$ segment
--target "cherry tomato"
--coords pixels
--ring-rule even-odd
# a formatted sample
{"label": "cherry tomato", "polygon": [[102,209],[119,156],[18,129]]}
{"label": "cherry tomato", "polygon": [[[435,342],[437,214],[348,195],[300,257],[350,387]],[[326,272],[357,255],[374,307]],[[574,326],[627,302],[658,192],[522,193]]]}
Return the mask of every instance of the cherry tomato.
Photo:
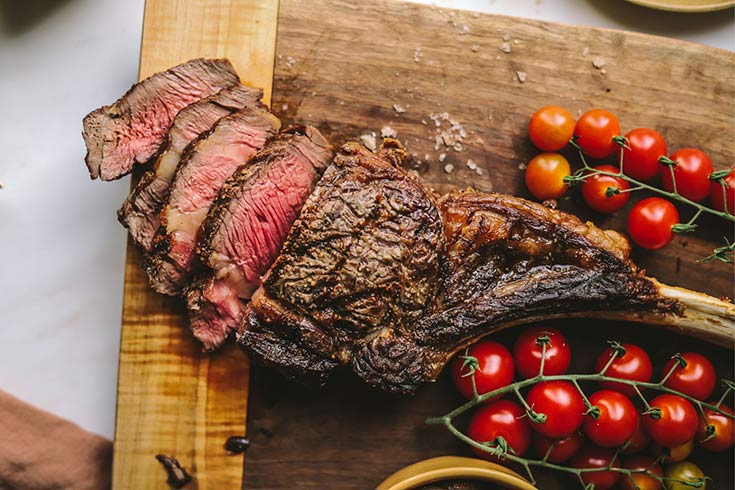
{"label": "cherry tomato", "polygon": [[[652,373],[653,369],[650,357],[642,348],[635,344],[623,343],[620,345],[625,349],[625,353],[621,356],[617,356],[605,372],[606,376],[622,379],[645,382],[650,382],[652,378]],[[634,396],[636,393],[633,386],[614,382],[601,382],[600,385],[604,388],[618,391],[630,397]],[[600,372],[608,362],[613,353],[612,346],[602,353],[595,362],[595,371]]]}
{"label": "cherry tomato", "polygon": [[616,145],[612,138],[620,134],[620,126],[616,117],[611,112],[600,109],[595,109],[587,112],[582,115],[577,122],[574,131],[576,138],[576,142],[586,154],[593,158],[599,159],[604,158],[612,154]]}
{"label": "cherry tomato", "polygon": [[636,204],[629,214],[627,226],[629,235],[635,243],[644,248],[654,250],[662,248],[672,240],[673,236],[672,227],[679,222],[679,214],[675,206],[667,200],[656,197],[651,197],[642,200]]}
{"label": "cherry tomato", "polygon": [[653,441],[665,447],[672,447],[681,445],[694,437],[698,426],[698,418],[696,410],[691,402],[677,395],[669,394],[661,394],[650,402],[651,407],[660,409],[660,418],[655,418],[651,413],[642,416],[644,426]]}
{"label": "cherry tomato", "polygon": [[534,113],[529,123],[528,127],[530,139],[536,147],[543,151],[550,152],[554,152],[559,150],[566,146],[573,134],[575,124],[573,116],[564,108],[557,106],[546,106]]}
{"label": "cherry tomato", "polygon": [[622,490],[662,490],[661,481],[650,475],[655,475],[661,478],[665,475],[662,468],[653,458],[643,455],[636,455],[623,460],[622,467],[631,470],[646,470],[646,473],[632,473],[630,478],[621,475],[619,487]]}
{"label": "cherry tomato", "polygon": [[650,438],[643,427],[642,423],[639,415],[638,419],[638,423],[634,432],[627,442],[627,444],[621,452],[626,455],[635,454],[641,452],[649,446]]}
{"label": "cherry tomato", "polygon": [[706,357],[700,354],[693,352],[688,352],[681,355],[687,366],[681,366],[676,359],[670,359],[664,366],[661,376],[665,376],[673,367],[674,370],[670,377],[665,381],[665,386],[685,394],[702,401],[709,397],[714,389],[716,382],[716,375],[714,367]]}
{"label": "cherry tomato", "polygon": [[[543,458],[548,453],[547,461],[553,463],[562,463],[567,461],[573,457],[580,449],[585,441],[580,432],[575,432],[572,434],[560,439],[551,439],[534,432],[533,437],[533,446],[538,457]],[[553,447],[550,451],[548,450]]]}
{"label": "cherry tomato", "polygon": [[554,153],[543,153],[533,158],[528,164],[525,175],[525,180],[526,186],[530,193],[537,199],[542,201],[553,199],[557,199],[565,193],[568,187],[563,179],[571,174],[571,169],[567,160],[561,155]]}
{"label": "cherry tomato", "polygon": [[[635,179],[644,181],[649,180],[658,175],[661,170],[661,166],[658,161],[659,157],[667,155],[667,149],[665,141],[662,135],[658,132],[649,128],[637,128],[627,133],[625,136],[628,141],[629,148],[623,149],[623,166],[625,174]],[[618,156],[621,150],[619,146]]]}
{"label": "cherry tomato", "polygon": [[[625,205],[629,198],[629,192],[624,192],[608,196],[607,192],[609,188],[616,189],[622,191],[629,189],[630,187],[629,183],[621,178],[600,174],[596,174],[586,178],[582,185],[581,192],[584,200],[590,208],[598,212],[610,214],[620,209]],[[601,165],[594,168],[598,170],[614,173],[618,173],[618,169],[609,165]]]}
{"label": "cherry tomato", "polygon": [[[615,455],[612,450],[588,444],[583,447],[571,461],[571,466],[575,468],[598,468],[610,466]],[[606,490],[612,488],[617,482],[621,473],[610,471],[597,471],[595,472],[585,472],[581,474],[584,485],[594,484],[594,490]]]}
{"label": "cherry tomato", "polygon": [[634,405],[626,396],[618,392],[610,390],[600,390],[589,396],[590,403],[599,409],[599,414],[596,419],[589,413],[584,419],[583,426],[585,434],[594,443],[602,447],[615,447],[622,446],[633,434],[638,424],[638,414]]}
{"label": "cherry tomato", "polygon": [[690,456],[694,448],[694,439],[690,439],[690,440],[680,445],[669,448],[663,447],[655,443],[651,444],[651,454],[656,457],[661,459],[663,463],[675,462],[679,462],[684,460]]}
{"label": "cherry tomato", "polygon": [[[673,173],[676,183],[676,189],[678,193],[687,198],[696,202],[704,200],[710,194],[710,186],[709,175],[713,172],[713,168],[711,160],[708,155],[700,150],[692,148],[684,148],[674,153],[669,157],[677,163]],[[671,172],[668,168],[662,169],[662,185],[664,189],[670,192],[674,189]]]}
{"label": "cherry tomato", "polygon": [[550,339],[546,346],[544,361],[544,375],[558,375],[566,373],[571,361],[571,351],[563,334],[555,329],[538,326],[526,329],[518,338],[514,345],[513,354],[519,375],[524,378],[530,378],[539,374],[543,348],[536,340],[541,336],[546,336]]}
{"label": "cherry tomato", "polygon": [[724,189],[722,184],[718,181],[710,181],[710,201],[713,207],[714,208],[720,211],[725,211],[725,199],[727,202],[727,209],[730,214],[735,214],[735,169],[733,169],[724,179],[725,184]]}
{"label": "cherry tomato", "polygon": [[[531,434],[531,428],[525,411],[518,403],[508,400],[500,400],[492,403],[483,405],[476,409],[469,422],[467,433],[470,438],[480,443],[492,442],[499,436],[503,437],[516,454],[521,456],[529,449]],[[492,460],[496,459],[489,453],[473,447],[474,452],[482,458]]]}
{"label": "cherry tomato", "polygon": [[[484,340],[472,345],[461,354],[456,356],[452,361],[451,372],[454,383],[460,393],[467,399],[473,399],[472,372],[472,362],[467,360],[466,357],[474,357],[477,361],[477,365],[474,371],[474,378],[478,394],[484,394],[512,383],[514,376],[514,365],[512,356],[506,347],[495,341]],[[498,396],[491,399],[501,398]]]}
{"label": "cherry tomato", "polygon": [[699,490],[706,490],[706,480],[703,471],[696,465],[688,461],[684,461],[671,465],[666,468],[665,475],[668,490],[691,490],[695,487],[681,482],[698,483],[702,485],[696,487]]}
{"label": "cherry tomato", "polygon": [[529,392],[526,399],[531,408],[537,413],[546,415],[546,420],[542,423],[531,422],[534,429],[542,435],[556,439],[566,437],[578,429],[581,425],[586,407],[583,399],[572,383],[565,381],[547,381],[535,385]]}
{"label": "cherry tomato", "polygon": [[[700,416],[700,422],[696,437],[702,447],[714,452],[722,452],[732,447],[735,440],[735,421],[731,418],[710,409],[704,408],[704,412],[706,416],[706,420]],[[710,437],[706,430],[708,425],[714,427],[714,436],[704,442],[700,442]],[[718,407],[724,411],[732,415],[734,410],[723,404]],[[709,402],[713,405],[717,402]]]}

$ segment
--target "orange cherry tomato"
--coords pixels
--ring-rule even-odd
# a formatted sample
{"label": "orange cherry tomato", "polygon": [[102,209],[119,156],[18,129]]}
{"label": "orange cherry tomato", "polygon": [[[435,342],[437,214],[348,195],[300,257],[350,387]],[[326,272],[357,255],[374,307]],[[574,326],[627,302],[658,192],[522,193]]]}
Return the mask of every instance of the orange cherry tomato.
{"label": "orange cherry tomato", "polygon": [[571,174],[571,169],[568,161],[561,155],[554,153],[543,153],[533,158],[528,164],[525,175],[525,180],[526,186],[531,194],[537,199],[542,201],[553,199],[557,199],[565,193],[568,187],[563,179]]}
{"label": "orange cherry tomato", "polygon": [[546,106],[534,113],[529,123],[528,129],[530,138],[534,145],[541,150],[547,152],[555,152],[566,146],[573,134],[575,123],[573,116],[564,108],[557,106]]}

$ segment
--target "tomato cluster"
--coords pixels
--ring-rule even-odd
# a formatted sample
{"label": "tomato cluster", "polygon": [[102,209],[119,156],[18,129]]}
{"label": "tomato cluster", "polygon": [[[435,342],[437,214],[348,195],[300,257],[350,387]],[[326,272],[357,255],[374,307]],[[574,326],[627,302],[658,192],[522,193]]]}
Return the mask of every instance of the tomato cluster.
{"label": "tomato cluster", "polygon": [[[701,202],[708,198],[713,208],[735,214],[735,168],[724,179],[724,186],[713,173],[712,161],[707,154],[697,148],[683,148],[669,154],[665,140],[659,132],[650,128],[635,128],[624,135],[625,145],[620,145],[622,132],[617,116],[606,110],[594,109],[581,115],[576,122],[567,109],[556,106],[548,106],[540,109],[531,117],[528,128],[530,138],[535,146],[545,152],[533,158],[527,165],[525,179],[528,190],[536,198],[543,201],[560,198],[567,190],[566,178],[572,175],[571,167],[565,157],[557,153],[571,140],[590,158],[600,160],[616,155],[616,166],[604,164],[596,166],[584,179],[581,188],[582,197],[589,207],[598,212],[608,214],[616,212],[627,204],[631,187],[629,182],[620,176],[622,160],[622,174],[638,181],[645,182],[660,178],[662,188],[669,192],[675,192],[694,202]],[[669,200],[652,196],[637,203],[630,212],[627,227],[631,239],[645,249],[660,249],[673,239],[672,227],[680,221],[678,210]]]}
{"label": "tomato cluster", "polygon": [[[694,464],[685,462],[696,442],[707,450],[719,452],[731,448],[735,439],[735,424],[732,418],[705,408],[701,415],[693,403],[678,394],[662,393],[645,403],[639,388],[626,381],[649,383],[654,379],[653,363],[645,350],[632,343],[614,343],[599,354],[593,371],[624,382],[602,381],[586,402],[581,391],[572,379],[533,380],[543,371],[544,377],[567,374],[571,359],[571,349],[563,334],[557,329],[537,325],[523,331],[510,350],[497,341],[483,340],[467,348],[452,361],[451,374],[458,391],[468,399],[507,387],[516,378],[532,381],[519,403],[512,389],[506,399],[499,394],[486,400],[473,411],[466,434],[472,439],[483,444],[496,442],[500,436],[507,443],[509,452],[521,457],[531,452],[550,463],[567,464],[575,468],[615,467],[635,470],[646,469],[648,473],[632,473],[632,480],[615,471],[598,471],[581,473],[585,484],[594,483],[596,490],[610,489],[617,484],[622,488],[661,489],[659,482],[652,475],[664,476],[660,461],[678,464],[667,468],[667,475],[695,475],[702,472]],[[665,386],[694,399],[717,405],[711,398],[717,377],[714,367],[706,357],[697,352],[676,354],[663,367],[660,377]],[[486,459],[497,458],[477,447],[474,452]],[[720,402],[721,411],[733,413],[729,407]]]}

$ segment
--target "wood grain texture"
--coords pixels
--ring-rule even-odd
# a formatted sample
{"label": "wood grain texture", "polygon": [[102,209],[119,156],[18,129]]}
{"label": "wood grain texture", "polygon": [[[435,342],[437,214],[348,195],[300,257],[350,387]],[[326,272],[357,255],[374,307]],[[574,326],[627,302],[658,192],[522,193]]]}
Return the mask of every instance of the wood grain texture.
{"label": "wood grain texture", "polygon": [[[422,179],[439,191],[468,186],[529,197],[523,185],[522,165],[537,153],[526,137],[528,117],[542,105],[561,104],[574,112],[602,106],[619,114],[624,130],[652,125],[664,134],[672,149],[694,145],[708,150],[719,169],[731,164],[735,155],[734,53],[657,37],[455,11],[393,1],[281,0],[273,102],[274,111],[287,122],[302,121],[317,125],[335,145],[389,125],[419,160],[430,160],[419,166]],[[269,370],[253,370],[247,429],[253,441],[245,471],[246,489],[370,489],[391,472],[423,458],[447,454],[470,455],[466,447],[441,428],[424,426],[424,418],[441,414],[461,403],[445,375],[410,399],[373,392],[348,373],[339,374],[324,391],[301,388],[288,383]],[[634,252],[636,262],[664,282],[723,296],[733,296],[733,268],[717,263],[697,264],[733,227],[707,219],[696,234],[676,238],[672,244],[657,253]],[[656,329],[601,321],[571,320],[555,322],[571,338],[576,370],[588,370],[608,338],[642,343],[655,359],[657,374],[664,360],[676,350],[705,351],[723,377],[732,376],[733,352]],[[435,127],[429,115],[446,111],[469,132],[461,152],[435,147]],[[700,451],[694,457],[721,488],[733,488],[733,451],[714,456]],[[607,228],[624,230],[625,211],[608,218],[588,211],[574,191],[559,206]],[[566,476],[540,474],[543,490],[578,488]],[[509,34],[511,53],[501,52],[502,34]],[[515,335],[512,330],[493,337],[510,343]],[[470,170],[466,164],[471,159],[484,171],[482,176]],[[591,64],[597,57],[605,61],[605,75]],[[455,168],[449,175],[442,167],[450,162]],[[528,76],[523,84],[517,79],[519,70]],[[399,114],[392,105],[398,104],[407,110]]]}
{"label": "wood grain texture", "polygon": [[[215,490],[240,487],[242,477],[242,457],[227,455],[222,447],[227,437],[245,432],[249,368],[246,358],[232,345],[212,356],[201,353],[199,345],[188,332],[183,305],[176,300],[157,295],[148,288],[145,274],[139,267],[141,256],[134,244],[129,240],[126,266],[113,471],[113,489],[160,489],[165,487],[165,471],[154,458],[155,453],[174,455],[195,476],[197,490]],[[194,57],[229,57],[244,82],[264,88],[266,102],[270,101],[278,5],[278,0],[197,0],[193,1],[147,0],[146,5],[139,77],[142,78]]]}

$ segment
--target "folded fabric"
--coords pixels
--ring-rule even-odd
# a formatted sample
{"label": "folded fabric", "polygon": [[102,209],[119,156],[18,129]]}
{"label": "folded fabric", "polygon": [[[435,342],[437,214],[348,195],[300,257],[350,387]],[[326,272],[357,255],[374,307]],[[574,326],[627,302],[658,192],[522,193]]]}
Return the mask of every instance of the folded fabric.
{"label": "folded fabric", "polygon": [[62,490],[66,489],[83,490],[105,490],[110,488],[112,445],[110,441],[86,431],[72,423],[27,404],[0,390],[0,490]]}

